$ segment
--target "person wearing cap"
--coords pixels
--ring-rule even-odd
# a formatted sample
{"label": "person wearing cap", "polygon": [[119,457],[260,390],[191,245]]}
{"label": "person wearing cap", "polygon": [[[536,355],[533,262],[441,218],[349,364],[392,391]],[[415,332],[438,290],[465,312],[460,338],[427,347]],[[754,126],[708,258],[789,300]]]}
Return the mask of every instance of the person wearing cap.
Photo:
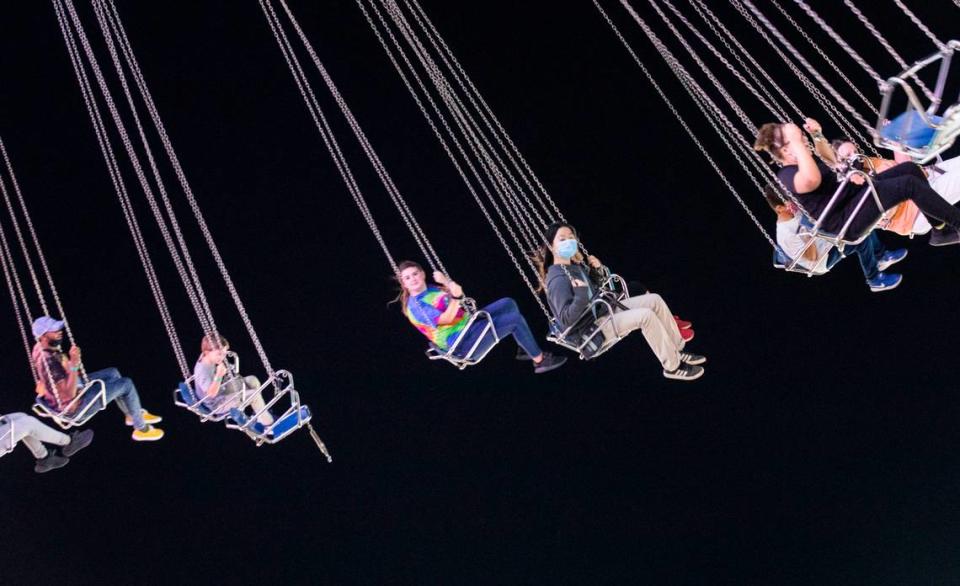
{"label": "person wearing cap", "polygon": [[[63,467],[69,462],[69,458],[87,446],[92,442],[94,434],[93,430],[74,431],[68,435],[49,427],[33,417],[23,413],[13,413],[0,416],[0,457],[12,451],[20,441],[27,447],[36,459],[35,472],[43,473]],[[60,448],[48,450],[44,444],[50,444]]]}
{"label": "person wearing cap", "polygon": [[[59,412],[75,398],[81,386],[79,372],[81,365],[81,353],[78,347],[72,346],[67,354],[62,351],[64,322],[48,316],[42,316],[32,323],[32,333],[37,341],[31,353],[37,376],[37,395],[46,405]],[[126,417],[126,424],[133,427],[132,440],[137,441],[155,441],[163,438],[164,432],[152,425],[160,422],[161,418],[141,408],[140,398],[132,380],[123,376],[113,367],[87,374],[89,380],[103,380],[107,402],[115,402]],[[95,398],[91,393],[81,399],[66,415],[77,412]]]}

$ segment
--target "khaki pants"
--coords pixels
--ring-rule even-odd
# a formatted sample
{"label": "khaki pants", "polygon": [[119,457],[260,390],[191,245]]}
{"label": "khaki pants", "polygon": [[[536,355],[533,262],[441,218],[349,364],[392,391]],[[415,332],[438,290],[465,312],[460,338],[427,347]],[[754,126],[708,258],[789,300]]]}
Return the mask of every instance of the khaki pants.
{"label": "khaki pants", "polygon": [[70,444],[70,437],[42,423],[34,417],[21,413],[13,413],[0,417],[0,456],[12,450],[18,442],[23,442],[37,460],[48,456],[48,451],[44,443],[62,446]]}
{"label": "khaki pants", "polygon": [[[256,392],[262,385],[256,376],[246,376],[241,379],[240,377],[224,382],[220,392],[230,396],[229,400],[217,409],[218,413],[227,412],[232,408],[238,406],[254,395],[248,406],[254,414],[264,410],[266,405],[262,395]],[[266,426],[270,425],[275,421],[269,412],[264,411],[262,415],[258,418],[258,422]]]}
{"label": "khaki pants", "polygon": [[[637,329],[641,330],[647,343],[660,361],[664,370],[672,371],[680,366],[679,352],[683,349],[684,343],[672,312],[661,297],[657,294],[649,293],[643,295],[627,298],[620,302],[628,309],[617,309],[612,318],[601,329],[608,343],[612,343],[617,337],[617,332],[621,337]],[[607,319],[607,315],[598,320],[599,324]]]}

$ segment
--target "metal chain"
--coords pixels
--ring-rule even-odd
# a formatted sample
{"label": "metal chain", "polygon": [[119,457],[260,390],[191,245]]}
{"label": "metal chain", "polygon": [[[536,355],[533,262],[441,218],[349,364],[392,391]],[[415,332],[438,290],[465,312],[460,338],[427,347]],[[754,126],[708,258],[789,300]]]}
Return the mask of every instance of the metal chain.
{"label": "metal chain", "polygon": [[879,114],[878,110],[871,100],[866,97],[852,80],[836,64],[807,32],[783,7],[778,0],[769,0],[773,5],[781,14],[797,31],[804,39],[821,57],[831,68],[835,74],[843,80],[846,84],[863,102],[872,113]]}
{"label": "metal chain", "polygon": [[[859,8],[854,4],[852,0],[843,0],[845,5],[854,13],[861,22],[882,45],[889,54],[895,59],[902,69],[906,69],[910,66],[899,54]],[[912,77],[930,101],[939,103],[939,100],[920,78],[913,74]]]}
{"label": "metal chain", "polygon": [[61,0],[53,0],[54,6],[68,53],[92,124],[113,185],[147,279],[149,285],[169,339],[178,365],[184,378],[188,378],[188,365],[154,268],[123,179],[121,174],[118,160],[109,139],[103,119],[94,97],[94,92],[87,76]]}
{"label": "metal chain", "polygon": [[[145,155],[166,213],[166,220],[157,204],[153,191],[145,180],[142,183],[155,218],[165,236],[165,241],[176,265],[188,294],[194,301],[204,333],[214,340],[218,340],[216,324],[184,236],[178,222],[167,190],[141,120],[116,48],[116,44],[102,6],[99,2],[94,1],[93,5],[95,14],[128,105]],[[167,220],[176,239],[172,240],[167,233]],[[140,167],[139,159],[134,166]]]}
{"label": "metal chain", "polygon": [[[649,3],[681,44],[694,61],[700,68],[733,111],[740,119],[749,132],[754,135],[757,131],[757,127],[747,115],[735,100],[723,86],[698,54],[686,40],[674,24],[662,9],[657,5],[656,0],[648,0]],[[673,7],[669,2],[665,2],[669,6]]]}
{"label": "metal chain", "polygon": [[795,3],[830,36],[832,40],[848,53],[848,55],[870,75],[878,85],[885,84],[884,80],[856,50],[851,46],[804,0],[794,0]]}
{"label": "metal chain", "polygon": [[[315,50],[285,0],[279,0],[290,22],[353,132],[374,168],[384,187],[432,269],[438,269],[449,277],[449,273],[403,196],[395,184],[382,161],[359,124],[330,75],[320,60]],[[277,18],[279,31],[283,34],[283,30]],[[306,87],[312,93],[312,89],[307,81]],[[267,0],[267,4],[273,13],[273,8]]]}
{"label": "metal chain", "polygon": [[[396,52],[385,39],[362,0],[356,0],[357,4],[411,96],[446,153],[515,267],[545,316],[550,320],[550,314],[494,219],[454,152],[432,117],[435,116],[444,129],[447,136],[456,148],[479,186],[493,206],[515,241],[515,237],[501,210],[495,205],[490,194],[460,142],[419,76],[396,37],[377,7],[374,0],[370,0],[370,7],[388,35]],[[433,116],[427,109],[398,60],[397,55],[403,60],[431,108]]]}
{"label": "metal chain", "polygon": [[[28,330],[26,324],[29,319],[29,313],[21,307],[22,300],[17,298],[17,293],[15,289],[15,267],[9,266],[6,251],[4,246],[4,251],[0,251],[0,265],[2,267],[13,307],[16,320],[21,337],[23,342],[30,371],[33,376],[35,381],[39,381],[40,377],[37,372],[32,357],[31,345],[27,334]],[[0,226],[0,237],[5,243],[5,237],[3,234],[2,226]]]}
{"label": "metal chain", "polygon": [[[893,0],[894,2],[911,20],[935,45],[941,52],[947,48],[945,44],[909,9],[902,0]],[[959,3],[960,3],[960,0],[954,0]]]}
{"label": "metal chain", "polygon": [[[543,228],[537,229],[528,213],[524,214],[521,204],[478,134],[475,121],[470,118],[463,104],[428,53],[393,0],[380,0],[427,73],[465,138],[472,152],[486,173],[488,181],[506,208],[523,242],[521,246],[527,250],[537,249]],[[531,262],[531,269],[535,270]]]}
{"label": "metal chain", "polygon": [[[721,41],[738,62],[754,79],[760,89],[773,105],[778,109],[777,118],[785,121],[791,117],[779,104],[779,99],[785,101],[799,117],[805,118],[802,111],[783,90],[770,75],[755,59],[750,51],[743,46],[736,37],[708,7],[703,0],[688,0],[701,18]],[[766,83],[762,83],[756,78],[757,72],[763,77]],[[766,87],[768,83],[775,92],[771,93]],[[743,58],[753,67],[748,67]]]}
{"label": "metal chain", "polygon": [[757,99],[772,115],[776,117],[780,115],[780,111],[762,94],[758,88],[745,77],[743,73],[736,68],[693,24],[688,18],[684,15],[668,0],[663,0],[663,2],[673,13],[700,41],[719,60],[737,80],[753,94]]}
{"label": "metal chain", "polygon": [[[546,202],[555,215],[552,219],[556,218],[563,222],[567,222],[558,206],[549,194],[537,175],[529,164],[473,82],[469,76],[425,12],[417,0],[409,0],[436,40],[460,77],[471,90],[468,95],[476,98],[486,115],[486,120],[491,121],[497,130],[494,134],[496,140],[525,181],[529,178],[537,187],[542,198],[541,203]],[[504,147],[504,140],[510,148]],[[552,215],[547,210],[547,216]],[[531,188],[532,194],[536,192]]]}
{"label": "metal chain", "polygon": [[191,302],[205,332],[209,333],[214,329],[207,320],[207,313],[190,286],[190,281],[162,215],[150,185],[105,78],[71,0],[64,0],[67,10],[91,69],[126,152],[159,227],[162,235],[180,276],[184,282]]}
{"label": "metal chain", "polygon": [[[850,138],[859,138],[872,150],[872,143],[850,122],[841,114],[837,108],[798,67],[763,30],[757,20],[761,22],[776,38],[806,69],[812,73],[819,83],[829,91],[834,97],[857,121],[871,132],[873,128],[823,77],[799,52],[767,18],[762,14],[750,0],[730,0],[741,15],[754,27],[801,81],[827,114],[845,133],[849,133]],[[756,17],[756,19],[747,12],[744,3]]]}
{"label": "metal chain", "polygon": [[734,197],[753,223],[763,236],[774,249],[779,249],[776,243],[769,235],[766,230],[737,191],[721,168],[708,152],[692,129],[678,111],[673,102],[665,93],[654,77],[639,58],[613,21],[601,6],[598,0],[592,0],[594,5],[611,28],[654,89],[694,143],[700,152],[708,162]]}
{"label": "metal chain", "polygon": [[[57,288],[50,270],[18,182],[10,159],[1,138],[0,140],[0,151],[5,163],[13,190],[18,202],[33,245],[56,308],[61,319],[64,323],[64,328],[70,345],[77,345]],[[36,276],[33,272],[32,264],[27,262],[35,285],[38,289],[42,310],[48,314],[42,290],[38,285]],[[24,254],[29,260],[16,220],[14,226],[18,233],[18,237],[21,241],[21,247],[25,250]],[[4,197],[10,207],[9,196],[4,188]],[[86,374],[83,370],[81,374],[85,381]],[[12,207],[11,214],[14,218]]]}
{"label": "metal chain", "polygon": [[[761,176],[767,175],[767,181],[780,186],[779,194],[784,201],[790,200],[801,212],[808,216],[809,214],[800,201],[786,188],[760,155],[753,149],[751,140],[741,134],[737,127],[725,114],[702,87],[649,26],[636,12],[628,2],[624,0],[622,4],[658,50],[662,58],[666,61],[724,143],[737,159],[762,194],[764,187],[753,175],[747,163],[751,164],[754,172]],[[722,131],[716,123],[716,118],[725,127]],[[731,135],[737,138],[732,145],[729,139]],[[741,156],[746,157],[746,163]]]}
{"label": "metal chain", "polygon": [[[415,2],[404,0],[404,4],[410,12],[421,31],[470,103],[484,125],[500,148],[494,148],[487,136],[477,125],[477,130],[487,147],[494,156],[500,166],[500,172],[507,177],[535,217],[541,234],[548,224],[555,220],[544,198],[540,196],[510,150],[504,142],[487,112],[489,108],[476,88],[469,79],[465,80],[466,73],[455,59],[436,29],[429,21],[423,9]],[[499,153],[503,153],[520,176],[527,190],[520,186],[511,167],[504,163]],[[530,201],[531,196],[543,209],[548,219],[542,216],[537,206]],[[478,104],[478,99],[485,105]]]}
{"label": "metal chain", "polygon": [[0,257],[12,302],[18,327],[22,336],[30,369],[36,380],[40,381],[32,357],[31,343],[28,338],[30,314],[29,305],[20,280],[19,275],[12,256],[5,231],[0,222]]}
{"label": "metal chain", "polygon": [[[0,192],[3,196],[6,207],[11,220],[12,226],[26,264],[29,275],[40,303],[41,309],[44,315],[50,314],[44,293],[35,269],[31,254],[28,248],[20,226],[14,206],[0,172]],[[4,159],[7,171],[13,189],[19,194],[19,188],[2,139],[0,139],[0,153]]]}
{"label": "metal chain", "polygon": [[273,33],[307,107],[308,111],[330,154],[350,194],[386,257],[395,275],[399,273],[398,267],[378,227],[340,148],[308,82],[298,61],[283,33],[272,7],[264,0],[260,0],[261,7],[264,12]]}
{"label": "metal chain", "polygon": [[275,373],[241,299],[208,227],[177,156],[150,92],[146,85],[145,79],[136,59],[113,0],[109,0],[113,20],[124,55],[161,141],[210,252],[219,270],[236,308],[268,376],[275,380]]}

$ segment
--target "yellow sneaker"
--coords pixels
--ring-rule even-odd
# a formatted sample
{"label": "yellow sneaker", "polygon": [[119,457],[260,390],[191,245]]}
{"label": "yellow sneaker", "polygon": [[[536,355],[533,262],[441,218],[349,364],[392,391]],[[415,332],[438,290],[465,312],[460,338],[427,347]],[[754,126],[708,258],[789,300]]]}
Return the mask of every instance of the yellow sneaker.
{"label": "yellow sneaker", "polygon": [[[153,414],[149,412],[145,409],[141,409],[141,413],[145,423],[149,425],[158,423],[162,421],[162,417]],[[131,417],[127,416],[125,419],[125,424],[128,426],[132,426],[133,422]]]}
{"label": "yellow sneaker", "polygon": [[146,430],[134,430],[131,437],[135,441],[141,442],[144,441],[156,441],[161,439],[164,435],[164,431],[158,428],[149,425]]}

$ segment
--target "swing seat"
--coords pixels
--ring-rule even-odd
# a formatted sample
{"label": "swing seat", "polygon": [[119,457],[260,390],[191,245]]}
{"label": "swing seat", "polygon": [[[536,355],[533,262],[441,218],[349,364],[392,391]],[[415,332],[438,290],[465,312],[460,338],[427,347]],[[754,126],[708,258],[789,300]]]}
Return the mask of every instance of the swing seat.
{"label": "swing seat", "polygon": [[[631,332],[620,332],[612,320],[616,304],[629,296],[628,286],[619,275],[610,274],[582,314],[568,328],[563,328],[554,316],[550,321],[547,340],[578,354],[581,360],[589,360],[599,357]],[[601,330],[608,323],[612,323],[614,336],[608,339]],[[590,322],[596,322],[596,316],[602,311],[604,317],[592,326],[585,326]]]}
{"label": "swing seat", "polygon": [[[490,351],[499,343],[500,339],[489,313],[481,310],[473,312],[466,325],[453,345],[445,351],[431,343],[425,353],[429,360],[444,360],[456,366],[459,370],[463,370],[469,366],[475,365],[482,361]],[[463,357],[455,354],[466,332],[479,321],[484,322],[482,331],[477,337],[473,345]],[[486,341],[492,336],[492,342]]]}
{"label": "swing seat", "polygon": [[881,136],[884,140],[901,144],[912,149],[924,149],[930,146],[937,134],[938,127],[943,119],[938,116],[929,116],[930,121],[936,126],[928,125],[920,113],[915,110],[910,110],[898,116],[882,129]]}
{"label": "swing seat", "polygon": [[175,405],[186,409],[199,416],[203,422],[210,421],[218,422],[224,420],[229,414],[225,412],[216,413],[205,403],[206,399],[199,399],[192,388],[193,376],[186,381],[180,382],[174,392],[174,401]]}
{"label": "swing seat", "polygon": [[[275,444],[310,422],[312,417],[309,407],[301,404],[299,394],[294,387],[293,377],[288,371],[278,370],[242,403],[229,411],[226,423],[227,428],[243,431],[259,446],[263,444]],[[276,382],[279,388],[261,410],[249,417],[245,414],[244,409],[249,406],[256,396],[262,393]],[[289,397],[290,405],[283,413],[276,417],[270,426],[264,426],[257,421],[261,414],[267,412],[284,397]]]}
{"label": "swing seat", "polygon": [[[63,430],[84,425],[98,412],[107,407],[105,382],[99,379],[95,379],[87,382],[74,398],[59,411],[49,405],[38,395],[32,407],[32,411],[40,417],[53,420]],[[76,408],[84,402],[85,397],[90,397],[89,401],[80,409],[73,413]]]}
{"label": "swing seat", "polygon": [[[943,96],[951,70],[951,62],[954,54],[960,47],[960,40],[950,40],[940,51],[916,62],[896,76],[888,78],[882,86],[883,97],[879,111],[878,121],[874,130],[875,144],[880,147],[892,149],[911,156],[916,163],[924,164],[951,147],[960,133],[960,103],[954,103],[945,109],[941,115],[936,115],[943,103]],[[939,62],[939,67],[935,88],[928,102],[922,102],[910,79],[926,67]],[[908,104],[906,111],[887,123],[894,93],[900,87],[906,96]]]}

